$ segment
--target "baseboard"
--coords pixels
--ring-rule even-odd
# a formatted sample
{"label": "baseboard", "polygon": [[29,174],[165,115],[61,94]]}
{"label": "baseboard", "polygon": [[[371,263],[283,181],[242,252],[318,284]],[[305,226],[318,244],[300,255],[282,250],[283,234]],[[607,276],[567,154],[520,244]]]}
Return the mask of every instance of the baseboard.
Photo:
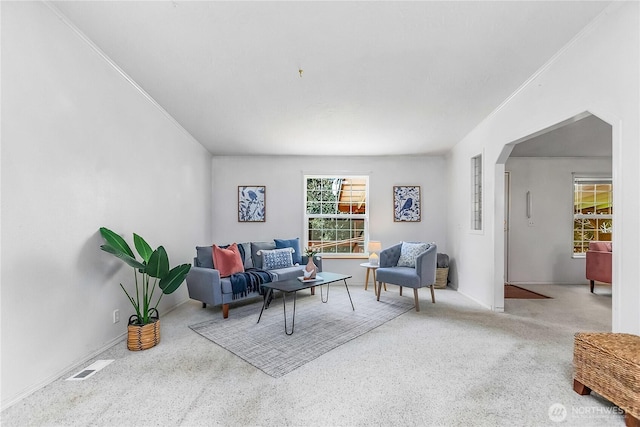
{"label": "baseboard", "polygon": [[584,285],[588,285],[588,282],[583,283],[569,282],[559,282],[555,281],[551,282],[541,281],[509,281],[508,284],[513,285],[519,286],[522,285]]}
{"label": "baseboard", "polygon": [[484,303],[473,297],[458,289],[456,291],[464,296],[469,299],[480,305],[488,310],[493,311],[493,307]]}
{"label": "baseboard", "polygon": [[[71,371],[75,371],[84,366],[87,362],[113,346],[126,339],[127,330],[96,350],[76,361],[70,365],[60,370],[43,380],[27,388],[17,396],[7,401],[3,401],[0,408],[0,412],[14,405],[30,395],[59,379],[67,375]],[[187,298],[166,310],[165,315],[171,312],[187,302],[190,298]]]}

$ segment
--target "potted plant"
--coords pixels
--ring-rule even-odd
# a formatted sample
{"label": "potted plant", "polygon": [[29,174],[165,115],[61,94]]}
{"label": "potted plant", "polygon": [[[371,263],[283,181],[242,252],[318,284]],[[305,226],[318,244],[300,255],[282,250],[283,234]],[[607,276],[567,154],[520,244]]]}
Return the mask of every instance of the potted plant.
{"label": "potted plant", "polygon": [[[135,248],[143,261],[138,261],[129,246],[123,238],[109,229],[102,227],[100,233],[106,243],[100,246],[102,250],[111,254],[120,259],[133,268],[135,283],[135,294],[131,295],[120,282],[120,285],[134,308],[135,314],[130,317],[128,323],[128,334],[127,345],[129,350],[143,350],[156,346],[160,339],[160,327],[159,316],[157,308],[164,294],[170,294],[177,290],[184,280],[191,267],[191,264],[183,264],[170,269],[168,255],[164,247],[160,246],[154,251],[143,238],[134,233],[133,238]],[[157,286],[161,289],[154,304],[153,300]]]}

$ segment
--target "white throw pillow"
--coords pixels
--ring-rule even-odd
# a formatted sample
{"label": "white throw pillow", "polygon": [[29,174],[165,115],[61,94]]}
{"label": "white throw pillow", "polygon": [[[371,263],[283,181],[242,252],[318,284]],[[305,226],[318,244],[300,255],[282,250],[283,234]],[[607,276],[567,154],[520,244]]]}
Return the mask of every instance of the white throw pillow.
{"label": "white throw pillow", "polygon": [[415,268],[416,264],[416,260],[417,256],[426,251],[430,247],[430,243],[420,243],[402,242],[401,253],[398,261],[396,266],[402,266]]}

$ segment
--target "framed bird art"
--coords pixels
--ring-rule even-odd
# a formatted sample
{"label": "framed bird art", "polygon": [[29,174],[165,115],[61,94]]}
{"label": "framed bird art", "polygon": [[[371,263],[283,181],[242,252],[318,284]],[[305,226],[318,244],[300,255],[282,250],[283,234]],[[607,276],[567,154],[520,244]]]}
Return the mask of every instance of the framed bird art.
{"label": "framed bird art", "polygon": [[421,221],[421,202],[420,195],[421,191],[420,186],[394,186],[393,189],[394,215],[394,222],[417,222]]}
{"label": "framed bird art", "polygon": [[265,202],[266,186],[238,186],[238,222],[265,222]]}

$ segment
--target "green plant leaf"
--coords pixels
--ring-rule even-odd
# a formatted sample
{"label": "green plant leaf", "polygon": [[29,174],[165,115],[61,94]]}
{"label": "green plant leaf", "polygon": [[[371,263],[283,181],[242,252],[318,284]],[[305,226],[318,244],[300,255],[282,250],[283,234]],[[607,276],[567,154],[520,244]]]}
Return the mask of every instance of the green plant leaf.
{"label": "green plant leaf", "polygon": [[134,254],[129,246],[123,238],[114,232],[102,226],[99,230],[103,238],[107,244],[117,251],[125,254],[132,258],[135,258]]}
{"label": "green plant leaf", "polygon": [[190,270],[191,266],[190,264],[184,264],[175,267],[169,271],[167,275],[161,279],[159,285],[162,290],[164,294],[170,294],[177,290],[182,283],[185,279],[187,274]]}
{"label": "green plant leaf", "polygon": [[108,244],[106,244],[99,247],[104,251],[107,252],[119,258],[127,264],[132,267],[144,271],[145,265],[141,263],[131,256],[112,246]]}
{"label": "green plant leaf", "polygon": [[162,279],[164,277],[169,273],[169,262],[167,253],[163,246],[159,246],[150,256],[146,266],[146,272],[149,276]]}
{"label": "green plant leaf", "polygon": [[148,263],[149,259],[153,252],[153,250],[147,242],[140,236],[135,233],[133,234],[134,240],[134,244],[137,251],[144,261]]}

